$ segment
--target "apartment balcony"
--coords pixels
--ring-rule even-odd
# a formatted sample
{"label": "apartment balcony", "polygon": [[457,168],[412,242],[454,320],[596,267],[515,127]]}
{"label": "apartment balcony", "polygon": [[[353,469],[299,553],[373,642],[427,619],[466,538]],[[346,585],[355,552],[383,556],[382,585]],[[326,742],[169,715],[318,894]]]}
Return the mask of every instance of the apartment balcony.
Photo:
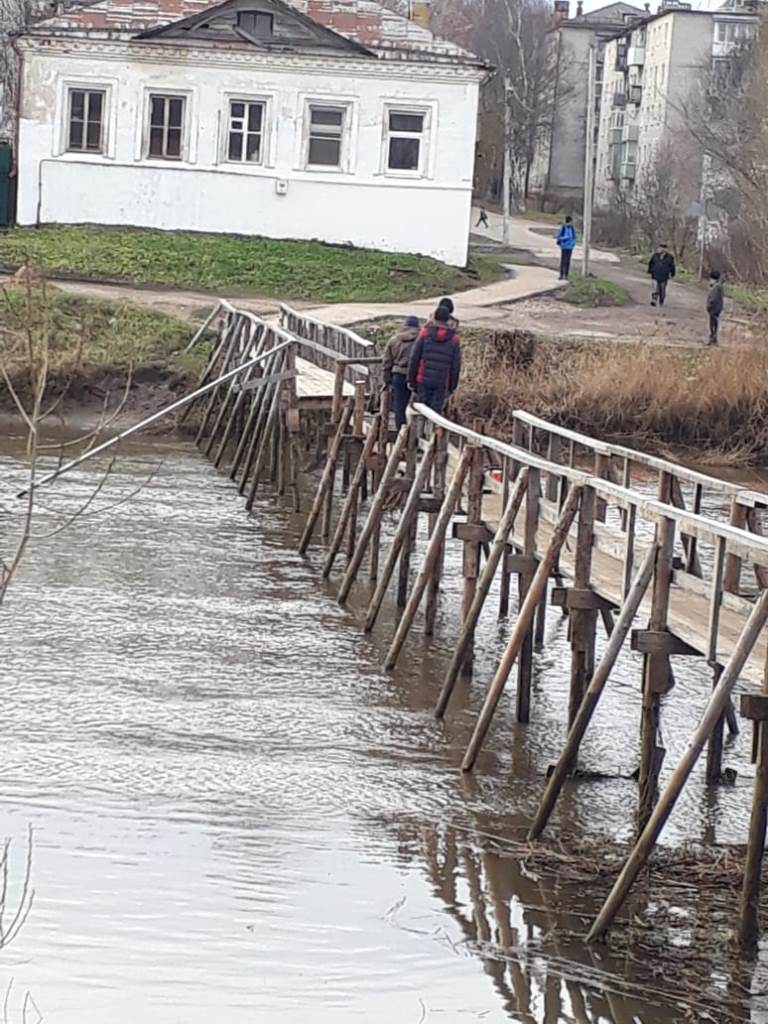
{"label": "apartment balcony", "polygon": [[627,124],[621,130],[621,140],[623,143],[632,142],[637,142],[639,139],[639,126],[636,124]]}
{"label": "apartment balcony", "polygon": [[642,84],[632,84],[629,88],[629,93],[628,100],[631,105],[639,106],[642,100]]}
{"label": "apartment balcony", "polygon": [[630,46],[627,55],[627,62],[630,67],[642,67],[645,62],[645,48],[641,46]]}
{"label": "apartment balcony", "polygon": [[608,138],[609,146],[619,145],[623,140],[623,127],[619,126],[620,127],[610,127],[608,133]]}
{"label": "apartment balcony", "polygon": [[614,108],[626,108],[627,98],[625,92],[615,92],[613,95],[613,104],[612,104]]}
{"label": "apartment balcony", "polygon": [[620,166],[620,176],[622,180],[628,180],[632,181],[635,179],[636,165],[634,161],[623,161]]}

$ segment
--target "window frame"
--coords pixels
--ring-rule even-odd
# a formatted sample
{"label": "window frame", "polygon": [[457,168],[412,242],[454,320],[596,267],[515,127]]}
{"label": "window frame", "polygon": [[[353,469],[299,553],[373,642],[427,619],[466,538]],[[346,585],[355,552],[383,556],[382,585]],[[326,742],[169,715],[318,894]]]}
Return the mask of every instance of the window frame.
{"label": "window frame", "polygon": [[[66,103],[64,133],[64,151],[79,156],[88,155],[92,156],[105,155],[106,150],[108,119],[108,99],[109,91],[107,87],[89,87],[74,85],[66,85]],[[84,102],[84,116],[82,121],[84,146],[76,147],[71,144],[73,97],[74,93],[83,93],[86,98]],[[101,96],[101,114],[99,122],[100,129],[98,148],[87,147],[88,126],[90,122],[88,115],[90,108],[90,97],[97,94]]]}
{"label": "window frame", "polygon": [[[143,159],[147,161],[155,161],[165,164],[177,164],[186,162],[188,158],[189,120],[190,94],[183,90],[168,90],[149,88],[145,90],[145,127],[143,145]],[[158,155],[151,153],[152,115],[152,107],[154,99],[163,99],[167,103],[173,100],[181,100],[182,108],[180,123],[179,156]],[[167,139],[168,127],[167,122],[164,126],[164,148],[167,148]]]}
{"label": "window frame", "polygon": [[[432,177],[432,132],[435,115],[434,104],[424,103],[413,103],[391,100],[384,103],[382,115],[380,168],[382,174],[387,177],[416,179]],[[389,163],[390,142],[393,137],[412,138],[419,137],[420,141],[418,168],[413,169],[390,168]],[[422,129],[420,133],[410,133],[400,130],[390,130],[390,118],[391,114],[399,114],[422,117]]]}
{"label": "window frame", "polygon": [[[313,98],[306,101],[305,129],[305,137],[303,164],[305,170],[317,172],[337,173],[345,171],[345,159],[350,128],[350,108],[348,103]],[[337,164],[319,164],[310,162],[310,156],[312,137],[312,113],[314,109],[323,110],[339,110],[342,114],[342,120],[338,136],[339,142],[339,158]],[[321,133],[320,138],[335,138],[335,133],[327,133],[324,137]]]}
{"label": "window frame", "polygon": [[[114,102],[117,86],[116,80],[101,77],[92,79],[60,76],[57,83],[57,115],[54,123],[53,156],[79,161],[94,161],[114,159],[116,106]],[[102,115],[101,144],[100,150],[76,149],[69,149],[71,93],[76,91],[87,92],[99,92],[104,93]]]}
{"label": "window frame", "polygon": [[[225,94],[224,99],[224,108],[222,122],[223,128],[220,149],[220,162],[231,168],[238,167],[245,169],[269,166],[270,160],[270,101],[268,96],[249,96],[238,94]],[[262,107],[261,137],[260,156],[258,160],[236,159],[230,158],[229,153],[230,136],[232,132],[231,123],[232,118],[231,109],[233,103],[242,103],[247,107],[258,104]],[[246,126],[242,132],[245,140],[249,133]]]}

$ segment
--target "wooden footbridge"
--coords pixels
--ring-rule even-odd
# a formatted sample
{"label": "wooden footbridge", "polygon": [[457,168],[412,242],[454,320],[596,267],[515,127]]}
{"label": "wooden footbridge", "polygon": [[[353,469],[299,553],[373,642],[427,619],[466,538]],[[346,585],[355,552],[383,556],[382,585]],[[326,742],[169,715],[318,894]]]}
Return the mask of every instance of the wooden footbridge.
{"label": "wooden footbridge", "polygon": [[[639,735],[638,840],[588,936],[600,937],[610,926],[651,851],[699,757],[706,748],[706,777],[713,786],[720,780],[724,728],[737,729],[731,697],[739,679],[748,686],[740,701],[740,714],[753,722],[757,771],[739,927],[742,944],[753,949],[758,935],[757,910],[768,801],[768,693],[765,625],[768,614],[768,540],[760,534],[768,497],[628,448],[607,444],[517,411],[511,444],[413,405],[407,425],[395,436],[390,428],[387,392],[381,388],[380,359],[371,343],[348,330],[324,324],[284,306],[278,322],[268,322],[221,301],[203,326],[216,335],[199,389],[163,412],[196,409],[198,446],[236,484],[250,510],[261,487],[271,486],[301,511],[305,465],[325,461],[307,511],[299,551],[322,545],[322,576],[338,578],[338,601],[344,606],[355,587],[368,601],[362,629],[373,630],[390,589],[401,612],[384,662],[394,670],[412,628],[433,634],[446,548],[455,543],[462,549],[462,626],[434,712],[449,716],[456,680],[472,675],[474,632],[495,581],[500,581],[498,615],[508,616],[513,583],[519,592],[519,606],[464,757],[462,770],[473,771],[513,670],[516,720],[529,721],[536,650],[543,643],[546,602],[560,605],[567,615],[571,650],[569,702],[562,712],[568,734],[529,831],[532,841],[542,835],[624,644],[642,654],[642,708]],[[671,657],[697,658],[710,700],[665,788],[657,792],[664,752],[660,741],[660,699],[674,684]],[[429,540],[417,565],[416,536],[420,520],[426,520]],[[382,534],[384,512],[395,507],[400,515],[392,537]],[[133,428],[39,483],[38,487],[137,429]],[[609,636],[601,658],[596,657],[597,629]]]}

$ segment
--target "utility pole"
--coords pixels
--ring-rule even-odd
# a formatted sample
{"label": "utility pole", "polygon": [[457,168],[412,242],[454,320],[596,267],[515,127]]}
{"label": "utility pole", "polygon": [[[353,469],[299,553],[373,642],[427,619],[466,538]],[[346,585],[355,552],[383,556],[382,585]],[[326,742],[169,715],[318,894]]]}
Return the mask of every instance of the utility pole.
{"label": "utility pole", "polygon": [[509,79],[506,75],[503,80],[504,92],[504,141],[503,164],[502,203],[502,243],[506,248],[509,244],[511,171],[510,151],[511,133],[511,113],[509,101],[509,93],[511,88]]}
{"label": "utility pole", "polygon": [[590,46],[588,56],[588,68],[585,161],[583,213],[583,240],[582,273],[584,277],[588,276],[589,270],[594,182],[594,139],[596,95],[596,51],[594,46]]}

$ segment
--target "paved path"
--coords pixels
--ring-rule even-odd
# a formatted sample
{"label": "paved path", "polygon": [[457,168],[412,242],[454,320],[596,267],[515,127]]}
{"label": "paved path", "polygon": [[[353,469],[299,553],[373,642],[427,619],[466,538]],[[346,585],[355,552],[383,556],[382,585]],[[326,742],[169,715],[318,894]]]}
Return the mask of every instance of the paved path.
{"label": "paved path", "polygon": [[[509,277],[490,284],[453,294],[458,316],[463,323],[492,327],[505,325],[508,317],[503,307],[544,294],[554,292],[563,287],[554,271],[546,267],[509,265]],[[146,305],[167,313],[191,319],[200,319],[217,299],[210,293],[162,288],[63,280],[53,280],[52,284],[62,291],[94,298]],[[435,310],[440,295],[428,299],[393,303],[344,303],[319,305],[306,302],[291,302],[294,307],[308,312],[320,319],[343,326],[381,317],[400,317],[410,314],[426,318]],[[225,298],[242,308],[262,316],[275,316],[279,309],[279,302],[273,299],[223,294]],[[0,283],[8,283],[9,278],[0,276]]]}
{"label": "paved path", "polygon": [[[558,225],[534,221],[518,216],[510,217],[509,248],[525,251],[540,259],[559,261],[560,251],[555,242]],[[471,226],[473,235],[500,243],[502,239],[502,218],[500,214],[488,211],[489,227],[477,226],[479,207],[473,207]],[[619,263],[620,259],[615,253],[591,247],[591,260],[602,263]],[[581,245],[577,245],[573,255],[574,265],[581,259],[583,252]]]}

